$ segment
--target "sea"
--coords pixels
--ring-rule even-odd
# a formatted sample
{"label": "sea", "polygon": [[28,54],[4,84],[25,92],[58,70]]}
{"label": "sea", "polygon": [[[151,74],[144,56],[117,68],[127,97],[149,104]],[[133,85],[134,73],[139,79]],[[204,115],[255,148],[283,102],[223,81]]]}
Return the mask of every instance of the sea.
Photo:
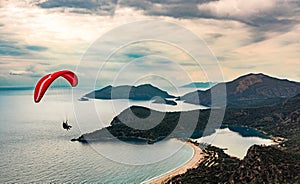
{"label": "sea", "polygon": [[[100,100],[78,101],[80,97],[89,91],[82,89],[74,91],[68,88],[53,88],[49,89],[40,103],[33,103],[33,88],[0,88],[0,183],[140,183],[167,172],[176,168],[188,161],[193,156],[193,149],[179,141],[173,139],[149,145],[142,143],[125,143],[121,141],[110,141],[87,144],[69,141],[84,133],[91,132],[109,125],[112,119],[123,110],[132,105],[139,105],[162,111],[172,111],[202,109],[206,107],[178,102],[178,106],[173,106],[161,104],[155,104],[150,101],[106,100]],[[249,146],[256,144],[269,144],[272,140],[258,136],[244,137],[228,128],[224,128],[202,140],[227,149],[227,153],[240,158],[244,156]],[[69,131],[62,130],[62,122],[67,120],[74,127]]]}

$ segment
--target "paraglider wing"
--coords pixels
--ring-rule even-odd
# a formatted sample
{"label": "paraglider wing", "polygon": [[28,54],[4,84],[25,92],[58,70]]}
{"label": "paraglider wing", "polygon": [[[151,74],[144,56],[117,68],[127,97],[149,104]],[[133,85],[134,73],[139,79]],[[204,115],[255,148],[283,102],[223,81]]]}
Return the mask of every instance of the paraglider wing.
{"label": "paraglider wing", "polygon": [[49,86],[51,85],[51,83],[59,77],[62,77],[66,79],[71,85],[73,87],[77,86],[78,82],[78,78],[77,78],[76,74],[71,71],[67,70],[61,70],[63,71],[58,71],[51,74],[49,74],[41,78],[36,85],[34,92],[34,101],[37,103],[42,99]]}

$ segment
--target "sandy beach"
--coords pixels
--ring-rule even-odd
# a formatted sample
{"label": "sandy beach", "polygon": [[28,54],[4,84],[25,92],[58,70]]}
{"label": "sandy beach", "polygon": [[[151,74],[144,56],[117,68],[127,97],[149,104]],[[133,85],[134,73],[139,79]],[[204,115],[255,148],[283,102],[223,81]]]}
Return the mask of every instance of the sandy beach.
{"label": "sandy beach", "polygon": [[166,173],[151,179],[147,181],[143,182],[143,184],[161,184],[165,182],[172,177],[177,175],[185,173],[188,169],[195,168],[198,166],[198,165],[203,159],[205,155],[198,145],[197,146],[190,142],[188,142],[184,143],[190,145],[193,149],[193,155],[190,160],[189,160],[185,163],[179,167]]}

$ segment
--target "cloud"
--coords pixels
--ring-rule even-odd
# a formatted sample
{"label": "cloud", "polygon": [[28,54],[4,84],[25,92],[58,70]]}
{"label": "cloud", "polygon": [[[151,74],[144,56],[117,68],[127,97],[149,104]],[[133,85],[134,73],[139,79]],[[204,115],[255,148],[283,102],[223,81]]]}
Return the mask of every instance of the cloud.
{"label": "cloud", "polygon": [[112,15],[112,12],[118,11],[122,12],[125,7],[135,8],[137,10],[141,10],[145,15],[152,16],[158,16],[171,17],[181,19],[196,19],[200,18],[222,20],[237,21],[246,24],[252,28],[253,36],[253,42],[259,42],[269,38],[267,32],[278,32],[279,34],[290,29],[299,23],[299,18],[298,20],[300,2],[292,0],[253,0],[249,1],[241,0],[188,0],[118,0],[47,0],[36,3],[36,5],[45,9],[55,9],[62,12],[69,12],[81,14],[84,13],[88,13],[102,15]]}
{"label": "cloud", "polygon": [[[263,0],[265,1],[257,0],[246,1],[242,0],[219,0],[221,1],[216,1],[198,5],[198,9],[204,17],[209,17],[217,19],[232,20],[239,21],[249,25],[261,31],[266,31],[283,32],[289,29],[295,25],[299,23],[299,20],[295,19],[294,15],[299,14],[299,4],[292,0]],[[257,41],[260,41],[260,37]]]}
{"label": "cloud", "polygon": [[28,66],[25,70],[11,70],[9,73],[9,75],[17,76],[21,76],[36,77],[42,77],[44,75],[43,71],[38,71],[40,70],[36,67],[38,66],[32,65]]}
{"label": "cloud", "polygon": [[193,0],[189,1],[183,0],[165,0],[167,1],[161,0],[138,0],[140,1],[132,0],[123,0],[120,2],[120,6],[127,7],[125,6],[131,7],[135,7],[133,8],[144,10],[145,14],[153,16],[168,16],[178,18],[193,18],[198,17],[198,12],[199,12],[196,5],[200,3],[206,2],[208,1],[198,0]]}
{"label": "cloud", "polygon": [[233,19],[251,19],[254,17],[261,16],[262,13],[273,11],[279,3],[281,4],[279,0],[263,0],[265,1],[257,0],[246,1],[244,0],[219,0],[221,1],[216,1],[198,5],[198,7],[199,11],[207,14],[214,17]]}
{"label": "cloud", "polygon": [[95,13],[101,15],[113,15],[114,12],[117,4],[118,0],[46,0],[46,1],[35,4],[41,8],[50,9],[60,8],[64,11],[68,11],[75,13],[84,13],[82,14],[89,13]]}
{"label": "cloud", "polygon": [[22,56],[27,54],[27,53],[17,42],[11,41],[1,40],[0,38],[0,57],[1,55],[4,56]]}
{"label": "cloud", "polygon": [[256,68],[256,66],[252,66],[248,65],[250,66],[233,66],[230,68],[237,69],[247,69],[247,70]]}
{"label": "cloud", "polygon": [[[252,0],[250,1],[240,0],[188,0],[190,1],[184,0],[122,0],[120,3],[121,6],[127,6],[135,8],[144,10],[146,14],[151,15],[161,15],[174,17],[179,18],[208,18],[225,19],[238,20],[246,22],[252,22],[249,20],[257,19],[261,18],[262,19],[270,20],[270,17],[275,17],[288,14],[291,17],[295,11],[300,4],[293,0]],[[276,20],[280,21],[279,19]]]}
{"label": "cloud", "polygon": [[38,62],[38,64],[48,66],[52,64],[45,62]]}
{"label": "cloud", "polygon": [[33,45],[29,45],[24,47],[27,49],[33,51],[44,51],[48,49],[47,47]]}
{"label": "cloud", "polygon": [[0,37],[0,56],[17,56],[15,57],[21,56],[25,56],[33,59],[34,55],[32,52],[36,51],[40,52],[45,51],[49,48],[43,46],[29,45],[25,45],[17,41],[7,40],[2,40],[4,39]]}
{"label": "cloud", "polygon": [[139,58],[144,56],[144,54],[136,53],[127,53],[126,56],[130,58],[135,58],[133,59]]}
{"label": "cloud", "polygon": [[119,85],[126,84],[134,84],[140,81],[146,81],[151,79],[154,80],[154,78],[160,78],[164,81],[175,86],[183,84],[191,81],[189,77],[187,72],[177,63],[164,57],[160,56],[156,56],[150,55],[133,60],[129,63],[125,63],[114,71],[110,70],[106,67],[102,68],[99,74],[102,76],[96,82],[102,84],[104,80],[109,84]]}
{"label": "cloud", "polygon": [[[165,16],[183,19],[195,19],[199,18],[235,21],[241,22],[253,28],[253,32],[260,34],[267,31],[282,32],[290,29],[299,23],[299,19],[295,18],[295,15],[299,15],[299,9],[300,3],[293,0],[253,0],[249,1],[241,0],[194,0],[190,1],[184,0],[165,0],[167,1],[159,0],[124,0],[120,2],[120,6],[127,7],[125,6],[133,7],[137,9],[143,10],[146,15],[155,16]],[[261,36],[257,36],[256,43],[267,38],[266,34]]]}
{"label": "cloud", "polygon": [[27,75],[31,73],[31,72],[26,71],[22,70],[11,70],[9,73],[9,75]]}

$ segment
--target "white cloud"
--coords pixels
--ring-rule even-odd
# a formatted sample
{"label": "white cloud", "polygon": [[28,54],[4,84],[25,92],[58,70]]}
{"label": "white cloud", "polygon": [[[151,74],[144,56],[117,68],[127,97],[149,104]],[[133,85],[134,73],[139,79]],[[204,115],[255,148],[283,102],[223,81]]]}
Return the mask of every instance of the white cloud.
{"label": "white cloud", "polygon": [[251,0],[247,1],[243,0],[222,0],[218,1],[215,1],[204,4],[202,4],[198,5],[199,12],[200,11],[201,11],[209,13],[217,17],[227,17],[240,19],[241,18],[250,18],[269,11],[274,9],[275,8],[279,5],[280,0]]}
{"label": "white cloud", "polygon": [[27,71],[22,70],[24,71],[20,70],[12,70],[8,73],[11,75],[27,75],[32,73]]}

